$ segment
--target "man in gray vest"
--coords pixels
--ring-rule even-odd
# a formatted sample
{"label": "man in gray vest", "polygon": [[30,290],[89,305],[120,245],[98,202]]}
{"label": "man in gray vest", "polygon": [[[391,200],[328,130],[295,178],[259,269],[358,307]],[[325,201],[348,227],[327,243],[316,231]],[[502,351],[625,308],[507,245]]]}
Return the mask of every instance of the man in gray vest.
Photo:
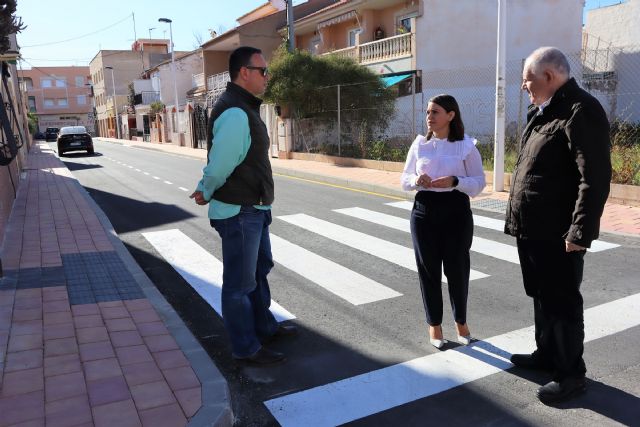
{"label": "man in gray vest", "polygon": [[271,299],[267,276],[273,265],[269,233],[271,218],[271,205],[274,199],[274,185],[268,153],[270,144],[266,127],[259,114],[261,100],[255,96],[264,93],[268,80],[267,64],[260,50],[252,47],[240,47],[231,53],[229,63],[231,81],[211,112],[208,124],[213,137],[208,141],[208,162],[196,190],[190,197],[199,205],[209,204],[208,213],[211,225],[220,235],[222,242],[223,263],[222,314],[225,327],[229,335],[234,359],[255,364],[269,364],[284,361],[284,354],[265,348],[263,344],[276,338],[296,335],[297,327],[279,325],[269,309]]}

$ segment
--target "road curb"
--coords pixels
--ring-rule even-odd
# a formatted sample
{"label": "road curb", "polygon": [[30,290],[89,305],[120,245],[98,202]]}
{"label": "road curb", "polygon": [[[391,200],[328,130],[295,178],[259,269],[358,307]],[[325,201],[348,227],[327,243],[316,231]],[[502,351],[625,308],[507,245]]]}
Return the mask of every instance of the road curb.
{"label": "road curb", "polygon": [[201,383],[202,397],[202,406],[191,419],[188,425],[192,427],[209,426],[232,426],[234,417],[232,410],[230,393],[227,382],[207,353],[171,306],[157,289],[123,244],[105,213],[74,176],[73,181],[79,192],[87,201],[92,208],[106,232],[116,252],[134,278],[173,336],[188,360]]}

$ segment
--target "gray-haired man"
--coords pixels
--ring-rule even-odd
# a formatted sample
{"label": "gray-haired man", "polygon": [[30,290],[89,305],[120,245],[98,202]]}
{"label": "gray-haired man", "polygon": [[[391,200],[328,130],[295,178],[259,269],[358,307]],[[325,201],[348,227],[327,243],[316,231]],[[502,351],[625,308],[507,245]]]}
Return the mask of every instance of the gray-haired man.
{"label": "gray-haired man", "polygon": [[553,371],[552,381],[538,389],[537,396],[544,404],[566,400],[585,390],[584,338],[583,301],[580,291],[586,249],[599,235],[599,223],[609,191],[611,175],[609,125],[605,112],[597,100],[579,87],[569,74],[570,68],[565,55],[556,48],[545,47],[535,50],[527,59],[524,66],[522,89],[528,92],[532,104],[528,112],[528,122],[522,136],[520,151],[513,177],[506,215],[505,232],[516,237],[526,295],[533,298],[534,306],[536,350],[531,354],[513,354],[511,362],[519,367]]}

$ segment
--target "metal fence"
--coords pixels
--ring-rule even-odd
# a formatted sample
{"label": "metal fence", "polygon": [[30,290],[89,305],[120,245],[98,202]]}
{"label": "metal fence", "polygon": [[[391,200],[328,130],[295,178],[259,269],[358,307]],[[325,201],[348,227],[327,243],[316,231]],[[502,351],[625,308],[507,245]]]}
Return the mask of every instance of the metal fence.
{"label": "metal fence", "polygon": [[[357,89],[357,85],[334,86],[316,89],[310,105],[305,106],[304,118],[293,111],[294,151],[317,152],[346,156],[375,158],[382,144],[387,151],[385,160],[393,160],[392,156],[401,157],[396,150],[405,152],[415,136],[426,132],[424,114],[429,98],[442,93],[453,95],[459,103],[466,133],[478,139],[480,143],[493,143],[495,102],[495,65],[483,67],[474,67],[424,72],[390,87],[396,97],[391,109],[377,115],[371,113],[382,107],[375,102],[355,102],[349,92]],[[571,74],[581,86],[600,101],[611,122],[613,145],[640,146],[640,46],[630,46],[623,49],[585,47],[582,51],[567,55],[571,68]],[[529,102],[528,95],[521,90],[523,60],[508,61],[505,68],[506,82],[506,130],[507,146],[517,140],[526,124],[526,113]],[[371,117],[379,117],[375,123],[370,123]]]}

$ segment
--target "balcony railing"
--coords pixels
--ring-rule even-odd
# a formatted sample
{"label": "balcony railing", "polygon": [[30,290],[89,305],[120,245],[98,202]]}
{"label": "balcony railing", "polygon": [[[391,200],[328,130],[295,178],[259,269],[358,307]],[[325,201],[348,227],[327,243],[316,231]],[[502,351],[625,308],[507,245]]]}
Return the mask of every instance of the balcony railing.
{"label": "balcony railing", "polygon": [[338,55],[344,57],[349,57],[362,64],[367,64],[408,57],[412,56],[412,45],[414,42],[414,33],[406,33],[379,40],[325,53],[324,55]]}
{"label": "balcony railing", "polygon": [[160,101],[160,93],[156,91],[144,91],[139,94],[136,94],[134,98],[135,105],[149,105],[154,102]]}
{"label": "balcony railing", "polygon": [[225,72],[209,76],[207,79],[207,87],[208,91],[213,91],[221,89],[224,90],[226,87],[226,83],[230,81],[229,73],[226,70]]}
{"label": "balcony railing", "polygon": [[192,75],[192,88],[203,87],[205,84],[205,77],[204,73],[198,73],[200,74],[196,74]]}

